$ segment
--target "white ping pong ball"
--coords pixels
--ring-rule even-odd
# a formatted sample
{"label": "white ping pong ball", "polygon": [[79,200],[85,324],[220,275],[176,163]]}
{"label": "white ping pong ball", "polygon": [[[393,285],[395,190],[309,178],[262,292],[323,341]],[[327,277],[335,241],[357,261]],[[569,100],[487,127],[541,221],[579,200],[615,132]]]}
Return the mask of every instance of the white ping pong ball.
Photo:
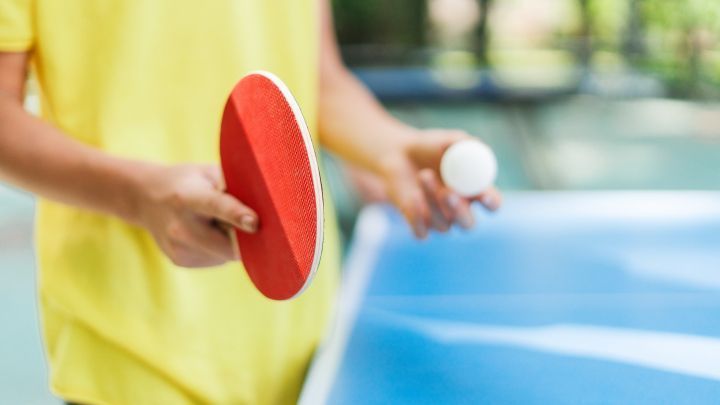
{"label": "white ping pong ball", "polygon": [[442,157],[440,165],[440,173],[444,184],[465,198],[475,196],[490,188],[495,181],[497,173],[497,160],[491,149],[485,144],[477,140],[463,140],[455,143],[448,148]]}

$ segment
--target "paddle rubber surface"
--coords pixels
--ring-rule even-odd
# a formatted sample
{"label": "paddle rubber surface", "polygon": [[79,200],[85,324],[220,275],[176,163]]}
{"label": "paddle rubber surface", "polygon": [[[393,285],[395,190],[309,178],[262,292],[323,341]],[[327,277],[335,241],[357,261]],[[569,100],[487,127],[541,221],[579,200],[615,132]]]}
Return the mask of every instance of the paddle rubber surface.
{"label": "paddle rubber surface", "polygon": [[309,284],[319,264],[323,234],[323,206],[319,171],[309,132],[298,106],[286,86],[275,76],[266,72],[254,72],[244,77],[234,88],[227,102],[222,121],[220,142],[222,167],[226,182],[227,192],[257,212],[259,217],[259,228],[256,234],[247,234],[235,228],[234,233],[247,273],[259,291],[269,298],[279,300],[290,299],[301,293]]}

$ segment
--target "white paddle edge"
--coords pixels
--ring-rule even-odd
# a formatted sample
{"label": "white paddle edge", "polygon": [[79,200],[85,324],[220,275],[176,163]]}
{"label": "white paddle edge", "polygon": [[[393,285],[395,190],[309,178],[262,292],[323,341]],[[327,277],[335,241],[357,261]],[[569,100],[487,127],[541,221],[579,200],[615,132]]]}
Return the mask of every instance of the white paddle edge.
{"label": "white paddle edge", "polygon": [[333,321],[328,326],[328,330],[323,341],[317,350],[309,369],[298,401],[298,405],[322,405],[327,403],[342,363],[356,320],[361,308],[383,245],[387,239],[390,228],[389,218],[382,206],[373,205],[363,209],[359,215],[350,250],[346,262]]}
{"label": "white paddle edge", "polygon": [[312,265],[308,277],[300,290],[292,296],[285,300],[291,300],[299,296],[308,288],[315,276],[319,267],[322,253],[324,234],[324,206],[323,195],[318,162],[308,127],[301,110],[297,102],[286,84],[277,76],[271,72],[260,70],[249,72],[246,76],[259,75],[269,79],[282,93],[286,101],[290,106],[296,122],[300,129],[308,157],[315,195],[317,225],[316,234],[316,242]]}

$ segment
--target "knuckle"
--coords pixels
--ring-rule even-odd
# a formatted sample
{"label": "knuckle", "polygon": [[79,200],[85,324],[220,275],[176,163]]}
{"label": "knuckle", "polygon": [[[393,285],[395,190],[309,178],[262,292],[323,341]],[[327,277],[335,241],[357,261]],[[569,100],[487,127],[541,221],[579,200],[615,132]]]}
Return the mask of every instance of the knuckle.
{"label": "knuckle", "polygon": [[169,238],[171,244],[176,244],[177,241],[181,240],[184,236],[184,230],[182,224],[179,222],[175,221],[168,224],[165,231],[166,234]]}
{"label": "knuckle", "polygon": [[184,260],[180,258],[171,256],[170,258],[172,263],[176,266],[181,267],[189,267],[190,265],[189,263]]}
{"label": "knuckle", "polygon": [[168,243],[164,250],[166,254],[173,264],[177,266],[186,266],[187,264],[186,256],[180,247],[176,244],[171,242],[172,243]]}
{"label": "knuckle", "polygon": [[224,205],[221,198],[211,198],[208,202],[208,209],[215,213],[222,213],[223,211]]}
{"label": "knuckle", "polygon": [[183,206],[186,200],[186,197],[182,190],[174,189],[168,193],[167,199],[166,197],[167,202],[171,207],[178,208]]}
{"label": "knuckle", "polygon": [[396,179],[401,178],[405,176],[409,169],[406,163],[401,160],[403,159],[391,159],[382,159],[380,163],[381,172],[384,177],[391,179]]}
{"label": "knuckle", "polygon": [[426,182],[430,182],[434,178],[434,174],[432,170],[425,168],[427,169],[423,169],[418,172],[418,175],[420,179]]}

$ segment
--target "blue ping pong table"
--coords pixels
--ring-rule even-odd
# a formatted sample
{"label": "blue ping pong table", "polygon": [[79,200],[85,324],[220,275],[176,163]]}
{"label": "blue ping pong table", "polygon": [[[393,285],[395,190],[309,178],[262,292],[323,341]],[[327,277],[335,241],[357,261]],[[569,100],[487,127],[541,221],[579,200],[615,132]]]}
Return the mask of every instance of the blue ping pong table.
{"label": "blue ping pong table", "polygon": [[477,228],[468,232],[457,230],[419,242],[414,240],[400,217],[387,207],[370,207],[361,213],[348,257],[335,323],[313,362],[301,397],[300,404],[328,404],[627,403],[720,403],[720,193],[682,192],[639,192],[541,193],[509,194],[502,212],[494,215],[481,214]]}

